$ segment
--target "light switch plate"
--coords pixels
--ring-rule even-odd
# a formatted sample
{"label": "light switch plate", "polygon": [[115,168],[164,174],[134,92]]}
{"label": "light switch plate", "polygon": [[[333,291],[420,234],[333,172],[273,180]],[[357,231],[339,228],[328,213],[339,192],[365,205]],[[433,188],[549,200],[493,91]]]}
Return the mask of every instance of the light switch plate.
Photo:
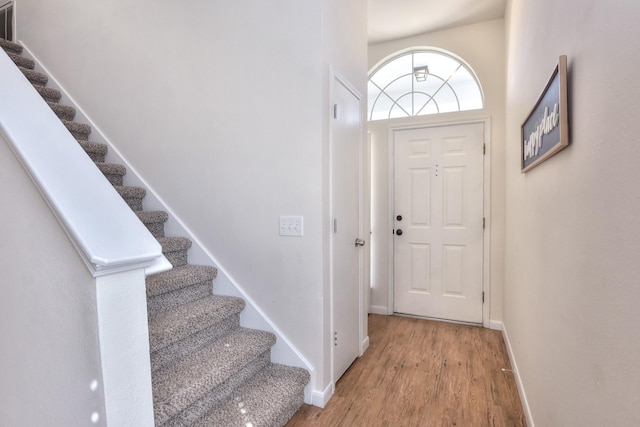
{"label": "light switch plate", "polygon": [[282,236],[303,236],[303,216],[280,216],[280,221],[279,234]]}

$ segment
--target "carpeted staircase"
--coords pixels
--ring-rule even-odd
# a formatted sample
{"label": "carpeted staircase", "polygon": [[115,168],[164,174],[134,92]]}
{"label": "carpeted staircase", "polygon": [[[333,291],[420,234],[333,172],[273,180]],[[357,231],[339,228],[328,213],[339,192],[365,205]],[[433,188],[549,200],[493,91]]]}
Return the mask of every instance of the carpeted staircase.
{"label": "carpeted staircase", "polygon": [[303,403],[304,387],[310,381],[307,370],[270,363],[271,347],[276,341],[272,333],[244,328],[239,325],[239,318],[245,304],[244,300],[234,297],[214,295],[212,282],[218,271],[213,267],[188,264],[187,259],[191,241],[183,237],[165,237],[164,224],[169,218],[165,211],[143,211],[144,188],[124,185],[125,166],[105,163],[106,145],[89,141],[91,127],[74,121],[75,111],[74,107],[58,104],[62,93],[46,86],[49,77],[34,70],[34,61],[22,56],[22,46],[0,38],[0,45],[41,95],[101,171],[162,246],[163,253],[174,266],[172,270],[147,277],[146,281],[155,422],[156,426],[216,426],[233,427],[284,426]]}

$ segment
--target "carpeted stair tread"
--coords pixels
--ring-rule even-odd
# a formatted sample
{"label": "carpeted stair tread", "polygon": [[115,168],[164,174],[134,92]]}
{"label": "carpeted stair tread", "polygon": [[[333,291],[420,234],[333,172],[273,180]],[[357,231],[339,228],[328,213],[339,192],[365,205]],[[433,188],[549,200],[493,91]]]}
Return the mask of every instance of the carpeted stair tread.
{"label": "carpeted stair tread", "polygon": [[146,189],[142,187],[132,186],[114,186],[117,192],[124,198],[141,198],[145,197],[146,193]]}
{"label": "carpeted stair tread", "polygon": [[5,53],[7,53],[7,54],[10,58],[17,66],[32,70],[35,68],[35,62],[32,60],[28,58],[19,55],[10,51]]}
{"label": "carpeted stair tread", "polygon": [[91,132],[91,126],[87,125],[87,124],[61,119],[62,122],[65,126],[72,134],[76,139],[84,140],[88,140],[88,136]]}
{"label": "carpeted stair tread", "polygon": [[183,237],[165,237],[157,239],[160,244],[161,244],[163,252],[172,252],[176,251],[189,249],[192,245],[192,241],[190,239]]}
{"label": "carpeted stair tread", "polygon": [[109,181],[112,185],[117,186],[115,185],[123,186],[123,178],[126,173],[126,169],[123,165],[110,163],[95,163],[98,168]]}
{"label": "carpeted stair tread", "polygon": [[248,381],[233,392],[231,397],[214,406],[207,415],[192,425],[196,427],[228,427],[267,426],[271,427],[284,426],[295,412],[299,409],[303,402],[303,392],[305,385],[309,380],[309,373],[304,369],[272,364],[259,372]]}
{"label": "carpeted stair tread", "polygon": [[210,327],[233,315],[240,313],[246,305],[242,299],[228,296],[210,295],[209,297],[198,300],[188,304],[183,304],[158,316],[149,319],[149,334],[150,348],[153,352],[186,338],[193,334]]}
{"label": "carpeted stair tread", "polygon": [[[150,358],[152,373],[181,359],[185,358],[212,342],[228,334],[232,331],[240,327],[240,313],[236,313],[221,320],[217,323],[209,327],[190,335],[186,338],[151,353]],[[207,407],[200,411],[199,417],[206,412]],[[261,368],[251,367],[254,372]],[[270,352],[265,363],[270,361]],[[216,396],[216,400],[222,398],[222,396]],[[190,416],[194,412],[190,410]],[[240,377],[235,377],[236,381]]]}
{"label": "carpeted stair tread", "polygon": [[142,187],[130,186],[114,186],[115,189],[130,207],[133,211],[139,211],[143,210],[142,204],[142,200],[146,195],[146,189]]}
{"label": "carpeted stair tread", "polygon": [[1,38],[0,39],[0,48],[8,52],[12,52],[16,54],[21,54],[23,50],[23,48],[20,44]]}
{"label": "carpeted stair tread", "polygon": [[154,408],[156,424],[160,425],[232,378],[234,374],[242,370],[261,355],[267,352],[275,342],[275,337],[272,333],[244,328],[238,328],[229,334],[213,342],[187,357],[155,372],[152,380],[154,395]]}
{"label": "carpeted stair tread", "polygon": [[76,111],[73,107],[57,103],[50,102],[46,101],[48,105],[61,120],[72,121],[75,117]]}
{"label": "carpeted stair tread", "polygon": [[96,165],[101,171],[101,172],[110,174],[125,175],[126,173],[126,167],[120,164],[112,163],[96,163]]}
{"label": "carpeted stair tread", "polygon": [[138,217],[141,221],[147,228],[153,236],[157,238],[164,237],[164,224],[168,220],[168,216],[167,212],[163,211],[138,211],[134,212]]}
{"label": "carpeted stair tread", "polygon": [[97,163],[104,163],[105,157],[109,148],[106,144],[93,142],[89,141],[77,141],[80,145],[93,161]]}
{"label": "carpeted stair tread", "polygon": [[43,86],[34,84],[33,86],[46,101],[56,103],[60,100],[62,95],[60,91],[56,89],[50,88]]}
{"label": "carpeted stair tread", "polygon": [[148,317],[151,318],[160,315],[181,305],[193,302],[211,295],[213,286],[211,280],[208,280],[188,286],[180,288],[176,290],[158,295],[147,299],[147,305]]}
{"label": "carpeted stair tread", "polygon": [[194,423],[199,420],[212,410],[211,408],[228,398],[232,397],[232,393],[245,382],[249,380],[260,371],[271,364],[269,350],[260,355],[249,364],[245,366],[226,381],[198,400],[194,402],[187,408],[183,410],[170,419],[156,424],[159,427],[192,427]]}
{"label": "carpeted stair tread", "polygon": [[165,256],[171,263],[174,267],[178,267],[187,264],[188,250],[192,247],[192,242],[190,239],[183,237],[163,237],[157,239],[162,247],[162,251]]}
{"label": "carpeted stair tread", "polygon": [[217,270],[215,267],[199,265],[187,265],[180,267],[176,267],[170,270],[152,275],[148,276],[146,279],[147,297],[149,298],[207,281],[212,281],[217,275]]}
{"label": "carpeted stair tread", "polygon": [[48,83],[48,78],[45,74],[29,69],[20,66],[18,67],[23,74],[32,84],[36,84],[44,86]]}

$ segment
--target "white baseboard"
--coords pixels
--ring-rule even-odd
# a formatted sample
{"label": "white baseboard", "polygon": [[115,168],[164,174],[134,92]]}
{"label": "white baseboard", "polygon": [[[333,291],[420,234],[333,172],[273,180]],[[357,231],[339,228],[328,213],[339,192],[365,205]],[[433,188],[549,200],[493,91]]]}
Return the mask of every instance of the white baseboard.
{"label": "white baseboard", "polygon": [[507,331],[507,329],[503,323],[501,328],[503,336],[508,353],[516,383],[523,407],[524,412],[528,427],[535,427],[535,426],[531,412],[523,385],[516,362],[511,345]]}
{"label": "white baseboard", "polygon": [[361,345],[360,350],[360,356],[364,355],[370,344],[369,337],[370,336],[366,336],[362,342]]}
{"label": "white baseboard", "polygon": [[332,396],[334,392],[335,388],[333,383],[330,383],[325,389],[324,391],[319,391],[313,390],[311,398],[311,404],[320,408],[324,408]]}
{"label": "white baseboard", "polygon": [[370,314],[389,315],[388,310],[386,306],[379,306],[371,305],[369,308],[369,312]]}
{"label": "white baseboard", "polygon": [[489,329],[494,330],[502,331],[504,326],[502,321],[494,320],[490,320],[489,323]]}

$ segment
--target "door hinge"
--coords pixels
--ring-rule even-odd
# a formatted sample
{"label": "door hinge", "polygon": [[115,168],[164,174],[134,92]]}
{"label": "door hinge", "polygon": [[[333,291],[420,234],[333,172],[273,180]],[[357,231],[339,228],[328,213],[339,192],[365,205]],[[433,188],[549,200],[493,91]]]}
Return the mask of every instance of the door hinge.
{"label": "door hinge", "polygon": [[486,219],[484,216],[482,220],[483,229],[485,229],[486,225]]}
{"label": "door hinge", "polygon": [[334,346],[337,346],[338,344],[338,333],[336,332],[334,332]]}
{"label": "door hinge", "polygon": [[485,293],[483,290],[482,295],[482,303],[486,302],[485,301]]}
{"label": "door hinge", "polygon": [[333,109],[333,118],[336,119],[338,118],[338,104],[334,104]]}
{"label": "door hinge", "polygon": [[486,155],[486,143],[483,143],[483,155]]}

